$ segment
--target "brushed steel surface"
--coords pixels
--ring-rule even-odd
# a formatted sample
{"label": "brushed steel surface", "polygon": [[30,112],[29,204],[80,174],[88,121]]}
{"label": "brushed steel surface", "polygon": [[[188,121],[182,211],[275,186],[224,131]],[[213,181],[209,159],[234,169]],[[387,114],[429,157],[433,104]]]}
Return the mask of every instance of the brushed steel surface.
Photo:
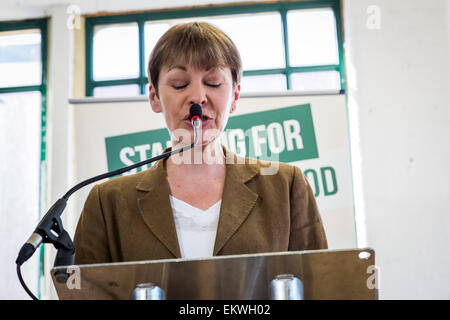
{"label": "brushed steel surface", "polygon": [[[54,284],[60,299],[133,299],[133,291],[138,284],[150,282],[158,286],[165,292],[167,300],[178,299],[206,300],[211,299],[234,299],[239,300],[270,299],[270,283],[277,275],[291,274],[302,281],[305,300],[318,299],[377,299],[377,291],[368,285],[371,275],[368,268],[375,265],[375,253],[373,249],[352,249],[348,250],[322,250],[224,256],[218,256],[207,259],[197,259],[193,260],[179,259],[144,261],[103,264],[78,265],[80,281],[79,289],[69,289],[70,285],[56,282],[54,276],[55,271],[62,267],[53,268],[51,272]],[[360,252],[367,252],[368,254],[359,256]]]}

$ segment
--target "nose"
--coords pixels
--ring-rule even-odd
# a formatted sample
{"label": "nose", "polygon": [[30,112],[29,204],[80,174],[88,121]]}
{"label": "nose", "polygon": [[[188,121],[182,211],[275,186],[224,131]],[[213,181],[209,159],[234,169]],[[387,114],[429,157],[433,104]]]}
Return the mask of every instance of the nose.
{"label": "nose", "polygon": [[196,83],[192,83],[191,87],[189,100],[191,105],[196,104],[200,104],[198,105],[203,106],[206,104],[207,100],[206,91],[204,86],[203,83],[199,82],[194,82]]}

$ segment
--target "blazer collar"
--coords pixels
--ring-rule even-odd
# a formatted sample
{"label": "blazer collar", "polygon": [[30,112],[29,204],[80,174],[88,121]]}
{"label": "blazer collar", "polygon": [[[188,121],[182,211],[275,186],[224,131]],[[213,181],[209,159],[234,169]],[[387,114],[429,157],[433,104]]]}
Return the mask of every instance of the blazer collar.
{"label": "blazer collar", "polygon": [[165,164],[163,160],[159,160],[149,169],[145,173],[135,188],[145,193],[138,195],[138,207],[145,223],[153,233],[167,248],[175,257],[180,258],[181,254],[178,242],[175,224],[169,197],[170,189],[166,176]]}
{"label": "blazer collar", "polygon": [[239,228],[246,219],[252,210],[259,196],[245,185],[258,174],[260,168],[255,164],[249,164],[247,159],[238,156],[224,147],[224,152],[226,156],[226,176],[223,190],[221,207],[218,226],[214,248],[213,255],[217,255],[226,243]]}
{"label": "blazer collar", "polygon": [[[256,164],[249,164],[248,159],[238,156],[224,147],[223,147],[226,158],[226,174],[223,192],[218,226],[214,248],[213,255],[217,255],[227,242],[238,229],[245,220],[252,210],[259,196],[247,187],[246,183],[258,174],[260,167]],[[137,190],[144,192],[138,199],[138,206],[145,223],[155,235],[167,248],[175,257],[181,258],[180,251],[172,209],[169,198],[170,192],[165,164],[165,160],[159,160],[152,168],[148,169],[136,186]],[[163,152],[168,152],[169,148]]]}

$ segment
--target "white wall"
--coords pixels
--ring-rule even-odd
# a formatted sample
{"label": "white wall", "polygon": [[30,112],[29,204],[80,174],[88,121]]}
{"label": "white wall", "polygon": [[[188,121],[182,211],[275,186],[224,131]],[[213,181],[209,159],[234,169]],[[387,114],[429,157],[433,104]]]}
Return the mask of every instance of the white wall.
{"label": "white wall", "polygon": [[[361,197],[357,209],[358,214],[365,214],[367,226],[367,244],[376,250],[376,261],[381,270],[380,297],[384,299],[450,299],[450,257],[449,253],[450,235],[450,105],[450,2],[446,0],[343,0],[346,63],[348,79],[348,105],[350,113],[355,188]],[[369,29],[367,25],[376,26],[373,15],[367,13],[367,8],[372,14],[379,8],[380,18],[380,29]]]}
{"label": "white wall", "polygon": [[[69,5],[75,5],[79,7],[81,14],[91,14],[101,12],[127,12],[137,10],[148,10],[201,5],[216,4],[238,2],[244,2],[241,0],[153,0],[98,0],[94,1],[90,0],[1,0],[0,9],[0,20],[10,20],[36,18],[52,15],[52,6],[60,6],[69,7]],[[246,2],[263,2],[260,0],[245,0]]]}
{"label": "white wall", "polygon": [[[49,29],[48,96],[47,108],[48,112],[47,123],[48,144],[47,151],[48,159],[47,190],[48,201],[47,208],[54,204],[69,189],[74,185],[73,174],[72,143],[73,145],[72,128],[73,118],[72,111],[67,102],[72,95],[73,81],[74,38],[73,30],[66,27],[67,18],[66,5],[50,7],[46,9],[51,17]],[[63,227],[68,231],[74,229],[72,203],[70,199],[62,216]],[[52,245],[46,245],[45,253],[44,270],[46,276],[53,265],[56,251]],[[47,278],[43,286],[43,297],[48,298],[51,292],[55,293],[53,286]]]}

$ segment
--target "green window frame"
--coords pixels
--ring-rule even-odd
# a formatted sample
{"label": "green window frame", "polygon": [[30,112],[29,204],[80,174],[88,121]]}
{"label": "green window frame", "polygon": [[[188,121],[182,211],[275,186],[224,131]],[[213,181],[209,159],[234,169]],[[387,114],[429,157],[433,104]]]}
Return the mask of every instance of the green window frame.
{"label": "green window frame", "polygon": [[[274,69],[248,70],[243,70],[243,76],[248,76],[278,74],[284,74],[286,78],[287,90],[291,89],[290,77],[291,73],[322,71],[337,71],[340,75],[340,81],[341,93],[345,92],[346,87],[344,61],[343,60],[343,38],[342,33],[341,10],[339,0],[313,0],[311,1],[282,2],[259,4],[251,4],[226,6],[208,7],[192,9],[179,9],[122,15],[116,15],[96,17],[89,17],[85,19],[86,81],[86,96],[93,96],[93,92],[95,87],[136,84],[140,89],[140,94],[145,94],[146,87],[148,80],[146,73],[145,58],[144,27],[147,21],[151,21],[198,17],[206,17],[223,15],[246,14],[279,11],[283,30],[284,52],[285,60],[286,64],[284,68]],[[339,64],[298,67],[291,66],[289,60],[289,46],[287,32],[287,13],[289,10],[302,9],[315,9],[318,8],[332,8],[336,21]],[[94,27],[100,25],[124,23],[133,23],[137,23],[139,32],[139,76],[134,78],[100,81],[93,80],[93,45]]]}
{"label": "green window frame", "polygon": [[[45,196],[46,192],[45,188],[46,184],[46,145],[47,111],[47,75],[48,29],[48,24],[47,19],[37,19],[14,21],[0,22],[0,32],[7,31],[18,31],[30,29],[39,29],[41,34],[41,54],[42,72],[40,85],[21,86],[11,87],[0,87],[0,94],[36,91],[41,92],[41,130],[40,151],[39,194],[39,220],[43,215],[43,211],[45,208]],[[41,298],[41,282],[44,276],[44,246],[41,246],[40,249],[38,283],[38,298]]]}

